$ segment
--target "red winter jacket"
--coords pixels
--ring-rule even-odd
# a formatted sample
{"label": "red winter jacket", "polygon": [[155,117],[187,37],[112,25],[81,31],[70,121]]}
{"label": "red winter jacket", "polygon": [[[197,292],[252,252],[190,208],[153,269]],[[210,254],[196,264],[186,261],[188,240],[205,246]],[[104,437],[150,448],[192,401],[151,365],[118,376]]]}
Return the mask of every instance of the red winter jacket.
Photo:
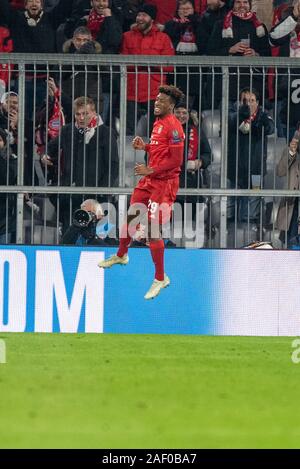
{"label": "red winter jacket", "polygon": [[[121,48],[121,54],[128,55],[151,55],[160,56],[169,55],[171,56],[175,55],[174,48],[168,35],[159,31],[157,27],[153,25],[150,31],[145,35],[140,32],[136,27],[129,31],[124,33]],[[166,83],[166,72],[172,71],[174,67],[162,67],[163,75],[161,72],[161,67],[151,67],[150,80],[148,93],[148,67],[138,67],[128,66],[127,87],[127,99],[142,102],[155,99],[158,92],[158,87]],[[136,93],[136,77],[138,80]]]}

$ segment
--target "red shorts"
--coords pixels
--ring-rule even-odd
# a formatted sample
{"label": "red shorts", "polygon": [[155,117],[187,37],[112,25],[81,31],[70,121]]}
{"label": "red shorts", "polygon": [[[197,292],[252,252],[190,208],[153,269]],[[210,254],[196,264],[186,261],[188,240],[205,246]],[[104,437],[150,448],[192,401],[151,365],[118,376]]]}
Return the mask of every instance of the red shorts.
{"label": "red shorts", "polygon": [[130,205],[137,204],[143,204],[144,210],[148,210],[148,219],[153,222],[163,224],[169,221],[171,217],[172,206],[176,199],[176,195],[179,187],[179,179],[178,177],[166,180],[154,179],[145,177],[139,181],[131,197]]}

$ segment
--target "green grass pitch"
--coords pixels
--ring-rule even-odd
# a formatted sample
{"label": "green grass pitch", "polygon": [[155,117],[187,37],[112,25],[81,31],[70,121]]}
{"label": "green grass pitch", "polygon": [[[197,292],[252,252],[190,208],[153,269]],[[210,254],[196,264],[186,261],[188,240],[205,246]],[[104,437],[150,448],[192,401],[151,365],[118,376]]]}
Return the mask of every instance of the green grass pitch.
{"label": "green grass pitch", "polygon": [[270,448],[300,447],[299,398],[300,366],[291,362],[292,338],[232,337],[221,337],[165,335],[49,334],[1,334],[0,338],[6,340],[7,364],[0,364],[0,447],[5,448]]}

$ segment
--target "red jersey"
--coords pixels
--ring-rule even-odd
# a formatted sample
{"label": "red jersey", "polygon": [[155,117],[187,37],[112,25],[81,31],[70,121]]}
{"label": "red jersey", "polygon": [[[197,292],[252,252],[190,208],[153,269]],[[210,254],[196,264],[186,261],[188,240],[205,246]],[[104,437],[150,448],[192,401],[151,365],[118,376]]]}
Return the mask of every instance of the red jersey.
{"label": "red jersey", "polygon": [[146,147],[146,150],[149,154],[149,159],[148,166],[152,168],[154,171],[149,177],[152,179],[170,179],[179,176],[183,160],[184,144],[184,139],[185,137],[182,126],[178,119],[173,114],[169,114],[162,118],[157,118],[153,126],[150,142]]}

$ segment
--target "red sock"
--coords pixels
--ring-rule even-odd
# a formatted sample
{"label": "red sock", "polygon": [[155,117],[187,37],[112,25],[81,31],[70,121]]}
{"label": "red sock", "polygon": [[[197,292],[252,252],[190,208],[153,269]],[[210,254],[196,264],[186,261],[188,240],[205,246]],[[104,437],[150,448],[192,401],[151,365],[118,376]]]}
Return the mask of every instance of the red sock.
{"label": "red sock", "polygon": [[121,230],[120,242],[118,252],[117,251],[117,256],[122,257],[126,254],[127,254],[129,246],[131,242],[131,238],[128,233],[128,227],[126,222],[122,227]]}
{"label": "red sock", "polygon": [[164,241],[161,239],[153,241],[150,241],[150,248],[151,254],[155,267],[155,279],[159,280],[160,281],[164,280]]}

